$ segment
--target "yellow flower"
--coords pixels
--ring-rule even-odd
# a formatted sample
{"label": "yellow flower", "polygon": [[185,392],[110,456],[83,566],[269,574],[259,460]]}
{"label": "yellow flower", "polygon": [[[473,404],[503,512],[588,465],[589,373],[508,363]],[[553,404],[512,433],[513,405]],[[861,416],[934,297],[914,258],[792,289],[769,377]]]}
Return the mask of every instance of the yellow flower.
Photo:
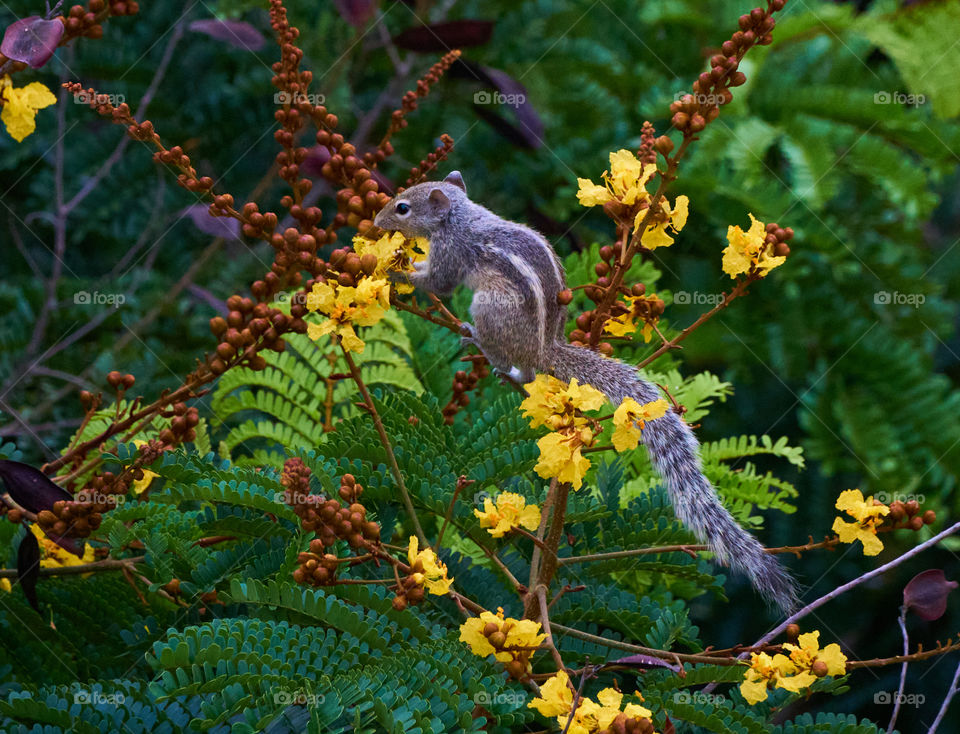
{"label": "yellow flower", "polygon": [[55,96],[46,86],[39,82],[33,82],[21,88],[15,88],[9,75],[0,78],[0,101],[2,105],[0,112],[0,117],[5,125],[8,133],[19,143],[36,129],[35,117],[39,109],[55,104],[57,100]]}
{"label": "yellow flower", "polygon": [[522,401],[520,407],[525,417],[531,418],[531,428],[546,425],[555,431],[560,426],[574,425],[575,410],[596,410],[606,402],[606,397],[599,391],[589,385],[579,385],[575,378],[567,384],[552,375],[538,374],[533,381],[524,385],[529,396]]}
{"label": "yellow flower", "polygon": [[[83,556],[79,558],[50,539],[36,523],[29,525],[31,531],[36,537],[41,549],[41,568],[75,566],[94,562],[94,549],[89,543],[85,545]],[[84,574],[85,578],[91,574]]]}
{"label": "yellow flower", "polygon": [[[149,486],[153,480],[160,475],[150,470],[143,469],[143,478],[139,480],[135,480],[132,485],[132,489],[136,495],[142,494]],[[140,440],[136,440],[132,443],[138,448],[146,444],[146,441]]]}
{"label": "yellow flower", "polygon": [[[600,710],[597,714],[597,724],[598,730],[608,729],[616,718],[622,714],[631,719],[652,719],[652,711],[640,705],[631,703],[621,710],[623,694],[612,688],[606,688],[598,693],[597,699],[601,706]],[[638,691],[635,695],[643,700]]]}
{"label": "yellow flower", "polygon": [[573,706],[573,692],[569,684],[569,677],[567,673],[561,670],[543,684],[540,688],[540,696],[533,699],[528,703],[528,708],[534,709],[546,717],[556,717],[568,715]]}
{"label": "yellow flower", "polygon": [[556,478],[560,481],[570,483],[575,490],[582,486],[584,475],[591,465],[590,461],[582,455],[581,447],[593,444],[593,433],[590,428],[584,427],[573,432],[552,432],[539,439],[540,458],[534,468],[538,475],[544,478]]}
{"label": "yellow flower", "polygon": [[416,536],[410,536],[408,550],[408,561],[414,576],[420,584],[424,585],[431,594],[438,595],[447,594],[454,579],[447,577],[447,567],[437,557],[432,549],[417,550],[419,543]]}
{"label": "yellow flower", "polygon": [[[596,702],[586,696],[580,699],[567,732],[574,734],[594,734],[609,729],[615,720],[622,715],[629,719],[652,719],[652,712],[645,707],[632,703],[621,709],[623,694],[612,688],[606,688],[599,692]],[[573,705],[573,691],[570,685],[568,674],[564,671],[560,671],[541,685],[540,696],[528,702],[528,707],[536,710],[543,716],[556,718],[558,728],[562,730],[566,727]],[[635,694],[642,700],[639,693]]]}
{"label": "yellow flower", "polygon": [[7,578],[0,578],[0,590],[7,592],[12,592],[12,586],[11,581]]}
{"label": "yellow flower", "polygon": [[532,531],[539,527],[541,516],[539,507],[532,505],[527,506],[525,498],[517,493],[502,492],[496,497],[496,504],[489,498],[484,498],[484,511],[474,510],[475,517],[479,518],[481,527],[488,528],[488,532],[494,537],[498,538],[516,527],[522,526]]}
{"label": "yellow flower", "polygon": [[876,526],[883,522],[882,518],[890,512],[889,507],[881,503],[875,503],[872,496],[865,500],[861,492],[857,490],[847,490],[841,493],[835,505],[837,509],[844,511],[855,518],[856,522],[847,522],[839,517],[835,519],[832,528],[834,532],[838,534],[840,542],[852,543],[859,539],[863,545],[864,556],[876,556],[883,548],[883,544],[876,535]]}
{"label": "yellow flower", "polygon": [[590,466],[589,460],[582,456],[581,447],[593,445],[594,432],[588,420],[579,413],[585,410],[596,410],[607,401],[603,393],[588,385],[579,385],[575,378],[568,385],[553,376],[537,375],[535,380],[525,385],[528,395],[520,405],[524,416],[530,419],[532,427],[546,426],[552,431],[538,441],[541,456],[535,469],[540,476],[546,478],[554,477],[563,482],[570,482],[576,490],[581,487],[584,474]]}
{"label": "yellow flower", "polygon": [[[650,250],[665,246],[670,246],[674,241],[673,237],[668,233],[668,229],[676,233],[682,230],[685,225],[688,216],[689,198],[682,195],[676,198],[674,206],[671,208],[665,196],[661,200],[661,214],[654,217],[641,236],[641,245]],[[647,212],[644,208],[637,213],[633,227],[638,228]]]}
{"label": "yellow flower", "polygon": [[773,256],[765,242],[766,232],[765,225],[750,214],[751,226],[746,233],[738,226],[729,225],[727,235],[728,245],[723,252],[722,270],[734,279],[739,275],[755,271],[762,277],[766,276],[770,270],[781,265],[786,260],[785,256]]}
{"label": "yellow flower", "polygon": [[[416,238],[408,239],[399,232],[387,233],[375,240],[357,234],[353,240],[354,251],[361,256],[371,252],[377,257],[378,265],[371,277],[384,279],[389,271],[406,272],[411,271],[413,263],[424,261],[429,253],[429,241],[425,238]],[[411,283],[395,283],[397,293],[411,293],[414,289]]]}
{"label": "yellow flower", "polygon": [[306,300],[307,309],[328,316],[327,320],[320,324],[308,323],[308,335],[315,340],[326,334],[335,333],[346,351],[362,352],[366,344],[355,334],[354,325],[367,326],[377,323],[384,315],[389,307],[389,283],[384,279],[368,278],[362,278],[357,286],[342,286],[335,282],[315,283]]}
{"label": "yellow flower", "polygon": [[617,451],[621,452],[635,449],[638,445],[642,430],[645,426],[646,421],[664,417],[669,406],[665,400],[660,399],[641,405],[632,398],[626,397],[615,411],[613,419],[615,429],[612,438],[612,444]]}
{"label": "yellow flower", "polygon": [[653,324],[657,322],[663,311],[663,301],[655,294],[636,296],[628,296],[624,298],[627,308],[625,312],[610,318],[604,322],[603,331],[615,336],[624,336],[634,332],[637,327],[635,320],[639,319],[644,322],[641,332],[644,342],[649,342],[653,332]]}
{"label": "yellow flower", "polygon": [[503,609],[499,608],[497,614],[482,612],[479,616],[467,619],[461,626],[459,640],[468,644],[475,655],[483,657],[493,654],[500,663],[507,663],[516,660],[521,662],[525,671],[530,672],[530,658],[546,638],[545,633],[541,633],[541,623],[526,619],[504,618]]}
{"label": "yellow flower", "polygon": [[788,657],[778,653],[772,657],[766,653],[751,653],[750,667],[745,671],[745,678],[740,687],[741,693],[750,705],[766,700],[768,693],[768,688],[778,686],[785,677],[796,673],[796,668],[793,663]]}
{"label": "yellow flower", "polygon": [[647,200],[650,196],[644,187],[657,171],[656,163],[643,164],[631,151],[623,149],[609,154],[610,171],[603,174],[605,186],[598,185],[587,179],[578,178],[578,189],[577,197],[581,205],[590,207],[604,204],[608,201],[617,200],[629,207],[641,200]]}
{"label": "yellow flower", "polygon": [[788,651],[790,659],[799,671],[811,671],[815,663],[820,662],[824,664],[826,668],[825,675],[836,676],[844,675],[846,671],[846,657],[841,651],[840,646],[836,643],[831,643],[821,650],[819,646],[819,630],[799,635],[797,644],[786,643],[782,646]]}

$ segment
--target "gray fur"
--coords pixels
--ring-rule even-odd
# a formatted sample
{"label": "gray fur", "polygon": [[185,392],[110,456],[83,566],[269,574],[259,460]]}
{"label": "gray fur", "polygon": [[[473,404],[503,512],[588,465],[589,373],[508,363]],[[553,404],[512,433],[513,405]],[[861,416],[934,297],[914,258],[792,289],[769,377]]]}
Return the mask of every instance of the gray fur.
{"label": "gray fur", "polygon": [[[474,294],[470,310],[474,325],[463,324],[464,342],[476,345],[497,370],[526,382],[537,372],[551,372],[565,382],[573,378],[602,390],[615,406],[628,396],[643,404],[660,398],[658,388],[643,380],[634,367],[585,348],[572,346],[563,339],[567,308],[557,303],[557,294],[566,288],[563,267],[548,241],[531,228],[501,218],[467,198],[462,179],[456,171],[443,182],[418,184],[396,196],[377,216],[374,224],[383,229],[401,231],[406,237],[422,236],[430,239],[430,256],[408,277],[415,286],[443,295],[448,293],[463,282]],[[663,479],[679,519],[716,553],[718,561],[744,571],[764,597],[784,610],[794,607],[797,599],[794,582],[786,571],[753,536],[740,527],[720,502],[712,485],[702,473],[697,440],[688,425],[672,410],[663,417],[648,423],[641,434],[655,468]],[[396,209],[401,202],[409,205],[410,211],[402,216]]]}

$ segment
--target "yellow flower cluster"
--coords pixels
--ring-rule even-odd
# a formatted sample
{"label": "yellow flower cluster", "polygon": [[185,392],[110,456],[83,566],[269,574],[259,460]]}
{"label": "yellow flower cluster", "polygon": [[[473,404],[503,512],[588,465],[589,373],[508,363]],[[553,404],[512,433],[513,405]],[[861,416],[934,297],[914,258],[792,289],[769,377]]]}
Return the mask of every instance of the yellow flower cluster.
{"label": "yellow flower cluster", "polygon": [[419,550],[419,542],[416,536],[410,536],[408,550],[408,560],[414,580],[420,585],[425,587],[432,595],[446,595],[454,579],[447,577],[447,567],[437,557],[432,549]]}
{"label": "yellow flower cluster", "polygon": [[877,536],[877,527],[890,512],[890,507],[875,500],[872,496],[865,499],[859,489],[847,490],[841,493],[835,505],[837,509],[844,511],[855,518],[855,522],[847,522],[838,516],[831,527],[838,536],[841,543],[852,543],[859,539],[863,546],[864,556],[875,556],[883,550],[883,544]]}
{"label": "yellow flower cluster", "polygon": [[[378,266],[371,275],[375,278],[386,278],[388,272],[406,272],[412,269],[412,264],[426,259],[429,253],[429,241],[425,238],[407,239],[400,231],[382,235],[377,241],[357,234],[352,241],[354,250],[360,257],[371,252],[377,259]],[[397,283],[393,286],[399,294],[411,293],[414,289],[411,283]]]}
{"label": "yellow flower cluster", "polygon": [[538,505],[527,505],[524,496],[515,493],[503,492],[496,497],[495,503],[488,497],[484,499],[484,511],[474,509],[474,514],[480,521],[481,528],[487,528],[492,537],[499,538],[514,528],[522,526],[529,530],[535,530],[540,526],[541,514]]}
{"label": "yellow flower cluster", "polygon": [[308,335],[315,340],[324,335],[332,333],[338,336],[345,351],[362,352],[366,344],[357,336],[354,326],[369,326],[381,320],[389,307],[389,287],[388,280],[363,277],[356,286],[343,286],[335,281],[315,283],[306,300],[307,311],[320,313],[328,317],[322,324],[308,323]]}
{"label": "yellow flower cluster", "polygon": [[625,311],[618,315],[611,316],[604,324],[603,328],[604,332],[616,336],[624,336],[636,331],[638,318],[644,323],[640,333],[645,343],[649,342],[652,336],[654,323],[658,320],[663,311],[663,301],[655,294],[635,296],[627,296],[618,304],[625,304]]}
{"label": "yellow flower cluster", "polygon": [[790,655],[778,654],[771,656],[766,653],[752,653],[750,665],[740,686],[741,693],[750,705],[766,700],[770,688],[781,688],[796,693],[811,686],[818,678],[828,675],[832,676],[845,675],[847,657],[842,653],[838,644],[832,643],[820,650],[819,643],[819,630],[798,636],[797,644],[787,643],[783,645]]}
{"label": "yellow flower cluster", "polygon": [[[600,432],[597,421],[583,416],[583,411],[597,410],[606,403],[604,394],[589,385],[579,385],[575,378],[568,385],[554,376],[540,374],[534,381],[525,385],[528,396],[520,405],[523,415],[530,419],[531,427],[546,426],[551,431],[538,441],[540,457],[535,469],[540,476],[570,483],[576,490],[582,486],[584,475],[592,463],[582,455],[582,449],[593,445],[596,435]],[[645,422],[661,417],[666,413],[667,403],[662,399],[643,405],[627,397],[615,411],[613,445],[619,451],[635,449]]]}
{"label": "yellow flower cluster", "polygon": [[[625,724],[627,720],[650,720],[653,714],[650,710],[637,704],[629,703],[624,707],[622,703],[623,695],[611,687],[598,692],[596,701],[586,697],[581,697],[569,726],[566,730],[569,734],[593,734],[610,729],[616,723]],[[541,686],[539,697],[533,699],[528,705],[547,718],[556,718],[557,725],[561,731],[566,727],[573,707],[573,692],[566,671],[560,671]],[[646,730],[652,731],[652,726],[647,726]],[[618,725],[615,730],[623,730]]]}
{"label": "yellow flower cluster", "polygon": [[589,385],[580,386],[575,378],[567,385],[556,377],[540,374],[532,382],[525,385],[528,396],[520,405],[525,417],[529,418],[532,427],[547,426],[551,432],[539,439],[540,458],[535,469],[540,476],[546,478],[555,477],[562,482],[570,482],[576,490],[582,486],[583,477],[591,462],[582,455],[582,448],[592,446],[595,436],[595,423],[584,417],[580,412],[599,409],[606,401],[604,394]]}
{"label": "yellow flower cluster", "polygon": [[2,106],[0,117],[6,127],[7,131],[17,142],[21,142],[24,138],[33,133],[36,127],[35,116],[40,109],[47,107],[56,103],[56,97],[46,86],[39,82],[33,82],[21,88],[14,88],[11,78],[7,75],[0,79],[0,102]]}
{"label": "yellow flower cluster", "polygon": [[486,611],[479,616],[467,619],[460,627],[460,641],[467,643],[474,654],[483,657],[493,654],[498,661],[505,664],[512,677],[519,679],[531,672],[530,658],[547,636],[542,632],[540,623],[527,619],[504,618],[503,609],[498,607],[497,615]]}
{"label": "yellow flower cluster", "polygon": [[751,226],[746,233],[738,226],[729,225],[727,234],[728,246],[723,250],[722,270],[732,278],[736,278],[738,275],[756,272],[763,278],[772,270],[785,262],[786,256],[775,256],[771,254],[771,247],[765,243],[766,231],[765,224],[750,214]]}
{"label": "yellow flower cluster", "polygon": [[[610,170],[603,173],[604,185],[598,185],[588,179],[578,178],[578,199],[582,206],[602,206],[612,201],[628,208],[631,212],[635,211],[633,226],[637,228],[645,216],[653,198],[645,187],[658,170],[655,163],[643,164],[630,150],[622,149],[609,154]],[[678,196],[672,207],[664,196],[660,202],[660,212],[654,215],[640,238],[642,246],[650,250],[670,245],[675,241],[669,232],[677,233],[684,227],[687,219],[689,202],[687,196]]]}

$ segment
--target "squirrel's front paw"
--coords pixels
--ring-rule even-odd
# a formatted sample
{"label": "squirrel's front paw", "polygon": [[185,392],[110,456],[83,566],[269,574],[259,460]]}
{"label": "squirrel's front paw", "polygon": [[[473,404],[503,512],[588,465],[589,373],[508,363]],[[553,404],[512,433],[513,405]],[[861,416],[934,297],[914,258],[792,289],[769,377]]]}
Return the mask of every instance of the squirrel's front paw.
{"label": "squirrel's front paw", "polygon": [[476,338],[475,332],[471,324],[462,321],[459,328],[461,336],[461,347],[472,346],[477,346],[479,348]]}

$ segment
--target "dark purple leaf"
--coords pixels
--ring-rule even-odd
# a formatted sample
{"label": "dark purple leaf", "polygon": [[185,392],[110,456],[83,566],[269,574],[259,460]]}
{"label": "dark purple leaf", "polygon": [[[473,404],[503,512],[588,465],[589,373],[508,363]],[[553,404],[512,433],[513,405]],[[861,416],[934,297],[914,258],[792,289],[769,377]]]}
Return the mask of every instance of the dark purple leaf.
{"label": "dark purple leaf", "polygon": [[482,45],[487,43],[491,38],[494,26],[493,21],[473,20],[457,20],[429,25],[423,25],[407,29],[393,38],[395,46],[408,50],[433,53],[449,51],[453,49]]}
{"label": "dark purple leaf", "polygon": [[36,611],[41,612],[36,594],[36,587],[39,576],[41,556],[37,537],[27,527],[26,534],[19,545],[17,556],[17,576],[19,584],[32,608]]}
{"label": "dark purple leaf", "polygon": [[676,672],[680,672],[680,667],[676,665],[655,657],[642,654],[636,654],[605,663],[605,666],[610,665],[617,665],[642,668],[658,667],[667,668]]}
{"label": "dark purple leaf", "polygon": [[37,469],[29,465],[10,460],[0,460],[0,476],[10,495],[15,502],[25,509],[33,513],[52,509],[55,502],[62,500],[73,500],[72,495],[51,481],[47,476]]}
{"label": "dark purple leaf", "polygon": [[252,51],[256,51],[262,48],[266,41],[262,33],[249,23],[243,21],[211,19],[204,19],[191,22],[189,29],[193,31],[203,33],[217,40],[223,41],[235,47]]}
{"label": "dark purple leaf", "polygon": [[[454,78],[467,79],[477,82],[488,88],[474,93],[473,100],[475,112],[498,132],[519,147],[535,149],[543,144],[544,125],[534,107],[530,102],[526,88],[519,82],[501,70],[480,65],[460,58],[450,68],[450,73]],[[512,111],[513,121],[498,113],[504,109]]]}
{"label": "dark purple leaf", "polygon": [[203,233],[230,240],[240,238],[240,223],[232,217],[217,217],[211,216],[208,205],[196,204],[185,209],[182,213],[190,218],[194,225]]}
{"label": "dark purple leaf", "polygon": [[924,620],[931,621],[938,619],[946,612],[948,594],[958,586],[958,582],[946,580],[944,571],[939,569],[930,569],[915,576],[904,588],[904,604],[907,609],[913,611]]}
{"label": "dark purple leaf", "polygon": [[357,28],[362,28],[374,15],[376,8],[376,3],[372,0],[334,0],[334,4],[341,15],[347,23]]}
{"label": "dark purple leaf", "polygon": [[0,53],[12,60],[25,63],[34,68],[40,68],[51,58],[61,39],[64,32],[64,24],[58,20],[47,20],[38,16],[32,16],[17,21],[6,28],[0,49]]}

